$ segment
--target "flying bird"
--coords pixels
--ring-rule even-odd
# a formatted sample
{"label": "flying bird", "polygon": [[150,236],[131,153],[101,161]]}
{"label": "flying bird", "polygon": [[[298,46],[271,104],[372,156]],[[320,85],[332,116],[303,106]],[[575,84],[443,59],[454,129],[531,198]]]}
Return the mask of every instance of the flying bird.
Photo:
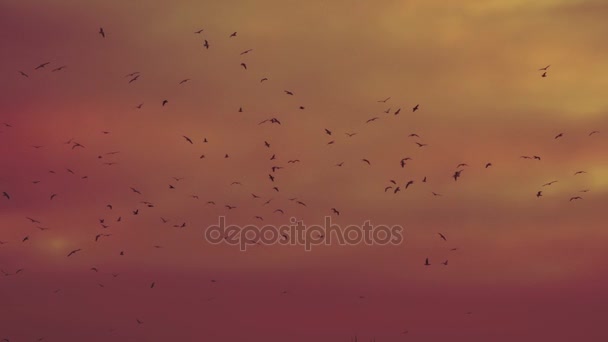
{"label": "flying bird", "polygon": [[182,136],[185,140],[191,144],[193,144],[193,142],[190,138],[186,136]]}
{"label": "flying bird", "polygon": [[101,26],[98,33],[104,38],[105,38],[105,32],[103,28]]}
{"label": "flying bird", "polygon": [[46,62],[44,63],[43,63],[39,65],[36,68],[35,66],[35,70],[37,70],[43,68],[47,65],[51,63],[50,62]]}
{"label": "flying bird", "polygon": [[545,71],[552,65],[546,65],[548,66],[538,69],[540,71]]}
{"label": "flying bird", "polygon": [[461,176],[461,172],[464,170],[457,170],[453,175],[454,180],[457,181],[457,179]]}
{"label": "flying bird", "polygon": [[81,251],[81,249],[77,249],[72,251],[66,256],[69,257],[73,255],[76,254],[76,253]]}

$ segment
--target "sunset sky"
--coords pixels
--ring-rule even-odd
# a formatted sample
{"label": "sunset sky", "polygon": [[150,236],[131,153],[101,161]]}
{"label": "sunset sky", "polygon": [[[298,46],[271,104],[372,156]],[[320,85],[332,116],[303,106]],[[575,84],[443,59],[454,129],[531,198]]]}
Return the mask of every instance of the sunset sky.
{"label": "sunset sky", "polygon": [[[3,0],[0,4],[0,195],[0,291],[0,340],[20,341],[227,341],[306,342],[365,341],[571,342],[608,340],[605,321],[608,316],[608,213],[608,43],[608,2],[601,0],[308,0],[188,0],[135,2],[112,0]],[[343,227],[365,223],[403,226],[404,242],[395,246],[317,246],[306,252],[302,246],[252,245],[244,252],[233,246],[205,242],[204,231],[222,216],[231,224],[288,224],[293,216],[308,225],[322,223],[327,215]],[[277,118],[281,125],[261,121]]]}

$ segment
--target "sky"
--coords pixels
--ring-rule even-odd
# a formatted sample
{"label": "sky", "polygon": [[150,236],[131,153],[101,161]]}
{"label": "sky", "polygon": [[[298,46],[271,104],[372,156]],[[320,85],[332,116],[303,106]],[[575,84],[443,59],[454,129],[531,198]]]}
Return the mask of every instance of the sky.
{"label": "sky", "polygon": [[[233,341],[246,339],[257,341],[379,341],[606,341],[604,319],[608,314],[608,256],[605,206],[608,201],[608,64],[607,25],[608,3],[598,0],[471,0],[285,1],[205,0],[145,1],[4,0],[0,4],[0,38],[3,52],[0,67],[0,253],[0,338],[15,341]],[[307,225],[322,224],[327,216],[342,228],[365,223],[402,227],[403,242],[394,245],[336,244],[312,246],[250,243],[244,252],[236,246],[206,241],[204,231],[224,217],[230,225],[284,225],[293,217]],[[280,123],[262,122],[275,117]]]}

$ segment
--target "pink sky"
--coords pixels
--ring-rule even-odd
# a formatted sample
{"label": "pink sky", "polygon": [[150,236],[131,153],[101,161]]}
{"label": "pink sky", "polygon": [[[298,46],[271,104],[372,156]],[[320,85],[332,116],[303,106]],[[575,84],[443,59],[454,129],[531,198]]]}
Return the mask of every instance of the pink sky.
{"label": "pink sky", "polygon": [[[0,337],[15,341],[171,341],[348,341],[357,334],[359,341],[510,341],[607,341],[603,320],[608,316],[608,260],[605,206],[608,201],[608,126],[606,18],[608,5],[602,1],[443,0],[319,1],[147,1],[144,5],[119,1],[9,0],[0,7],[0,35],[4,52],[0,66],[0,190],[11,198],[0,197],[0,267],[7,275],[0,274]],[[319,246],[307,253],[302,246],[253,246],[244,253],[233,247],[205,242],[204,230],[225,215],[231,224],[272,224],[287,224],[292,216],[317,225],[329,214],[338,225],[371,223],[404,226],[404,243],[397,246]],[[457,182],[451,177],[460,163],[468,163]],[[402,192],[383,191],[395,179]],[[138,71],[141,77],[131,83],[125,75]],[[282,125],[259,122],[276,116]],[[399,163],[404,156],[412,158],[403,169]],[[98,233],[112,234],[94,242]],[[539,69],[550,64],[545,78]],[[541,161],[519,158],[537,155]]]}

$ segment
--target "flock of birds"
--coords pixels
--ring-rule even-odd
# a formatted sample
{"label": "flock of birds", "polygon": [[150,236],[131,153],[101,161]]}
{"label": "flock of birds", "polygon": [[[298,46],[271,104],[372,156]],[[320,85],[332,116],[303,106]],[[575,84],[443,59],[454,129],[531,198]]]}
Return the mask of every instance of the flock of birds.
{"label": "flock of birds", "polygon": [[[279,186],[279,171],[287,166],[281,165],[279,156],[272,152],[272,145],[267,141],[262,142],[268,150],[268,159],[271,163],[267,176],[269,191],[273,193],[289,192]],[[125,213],[111,218],[96,218],[99,229],[90,239],[96,243],[112,237],[111,228],[123,221]],[[419,180],[411,179],[402,183],[392,179],[384,186],[384,192],[396,194],[405,191],[422,183],[431,182],[426,176]],[[106,166],[111,166],[119,163],[114,158],[120,155],[120,151],[111,151],[94,156]],[[129,209],[127,216],[140,216],[140,211],[157,207],[153,201],[141,199],[136,208]],[[451,177],[455,183],[461,178],[469,166],[467,163],[460,163],[445,177]],[[51,69],[51,62],[44,62],[32,68],[36,72],[50,69],[51,72],[61,72],[67,70],[68,65],[59,65]],[[70,139],[64,142],[68,149],[87,151],[86,142]],[[26,220],[42,232],[50,229],[47,222],[28,216]],[[262,206],[273,205],[273,198],[252,193],[246,195],[255,201],[263,201]],[[336,133],[328,128],[319,127],[319,131],[328,137],[327,145],[336,144]],[[183,142],[192,145],[200,143],[205,144],[212,143],[206,138],[194,138],[190,136],[182,135]],[[278,117],[269,117],[259,120],[258,125],[282,125],[282,119]],[[418,134],[412,133],[407,135],[418,148],[427,148],[428,144],[422,142]],[[84,247],[64,251],[67,258],[74,258],[87,251]],[[28,243],[35,235],[29,234],[16,241],[0,240],[0,246],[10,243]],[[129,192],[144,199],[144,192],[134,185],[124,188],[124,194]],[[142,74],[138,72],[130,72],[124,76],[129,84],[139,81]],[[19,196],[8,189],[1,189],[3,200],[10,201]],[[395,160],[395,167],[405,168],[412,158],[406,156]],[[13,271],[0,270],[4,277],[17,276],[25,271],[21,268]],[[391,107],[381,111],[386,115],[399,115],[402,111],[401,106],[395,109]],[[295,196],[286,199],[302,207],[309,206],[306,202]],[[361,124],[362,128],[381,119],[382,115],[370,117]],[[173,177],[172,182],[166,186],[173,191],[183,178]],[[412,114],[423,109],[420,104],[415,103],[407,107]],[[342,211],[335,207],[327,208],[327,214],[339,216]],[[100,27],[98,32],[100,39],[111,39],[104,29]],[[117,208],[109,202],[103,209],[108,213],[115,212]],[[535,155],[522,155],[522,159],[541,161],[541,157]],[[51,193],[48,197],[50,201],[61,200],[61,193]],[[202,49],[212,49],[212,44],[206,39],[202,39]],[[170,106],[170,99],[159,99],[158,105],[162,107]],[[186,228],[188,221],[172,223],[174,228]],[[275,207],[271,214],[284,215],[286,209]],[[550,64],[538,70],[542,72],[541,77],[546,78]],[[292,90],[284,89],[284,96],[296,97],[296,93]],[[383,106],[391,101],[391,96],[376,101]],[[355,138],[358,132],[343,132],[347,139]],[[223,207],[228,211],[236,209],[235,205],[226,202]],[[300,163],[299,159],[284,160],[288,166]],[[159,215],[158,220],[164,224],[171,224],[168,218]],[[366,158],[361,158],[360,162],[370,167],[373,162]],[[554,180],[541,185],[542,189],[555,184],[559,180]],[[569,196],[569,201],[583,200],[581,195]],[[19,70],[19,74],[25,78],[30,78],[30,72]],[[240,55],[244,56],[253,52],[252,48],[242,50]],[[449,239],[440,231],[436,237],[444,241]],[[133,322],[139,326],[145,323],[140,318],[134,318]],[[492,162],[486,161],[482,164],[485,169],[493,167]],[[204,202],[210,206],[219,205],[213,200],[209,199]],[[4,129],[15,129],[11,123],[4,122]],[[431,266],[431,261],[427,257],[420,265]],[[249,70],[246,62],[241,62],[240,66],[244,71]],[[264,222],[263,215],[256,215],[252,219]],[[237,38],[237,32],[225,35],[229,39]],[[544,197],[543,190],[536,191],[536,198]],[[259,78],[259,83],[270,82],[268,77]],[[187,78],[177,82],[181,85],[188,83],[191,79]],[[578,170],[573,176],[585,175],[585,170]],[[442,197],[441,193],[430,191],[429,195]],[[589,136],[600,135],[600,131],[590,131]],[[562,139],[565,134],[560,132],[553,139]],[[242,184],[238,181],[234,181],[229,186],[238,186]],[[98,267],[90,267],[90,272],[99,272]],[[144,103],[140,103],[134,107],[139,110],[143,108]],[[31,145],[37,150],[45,147],[42,145]],[[65,172],[76,175],[72,169],[66,168]],[[344,160],[334,165],[341,168],[344,164]],[[41,179],[32,180],[32,184],[40,184]],[[448,266],[448,259],[440,262],[443,266]],[[202,36],[204,29],[193,32]],[[102,131],[101,134],[111,135],[112,131]],[[154,289],[157,282],[151,282],[150,289]],[[307,108],[300,104],[296,109],[303,110]],[[192,198],[198,200],[201,196],[192,194]],[[207,155],[201,154],[198,159],[205,159]],[[118,255],[124,255],[126,251],[120,250]],[[222,158],[230,158],[229,154],[225,153]],[[162,245],[154,245],[153,248],[162,248]],[[8,337],[1,341],[12,342]],[[90,179],[85,174],[80,179]],[[54,174],[58,171],[50,170],[49,174]],[[237,112],[243,112],[243,108],[239,107]],[[585,188],[581,194],[590,190]],[[214,279],[209,280],[213,283],[218,281]],[[459,248],[451,248],[451,252]],[[114,278],[119,275],[112,273]],[[256,240],[250,243],[257,244]],[[409,333],[406,329],[403,334]],[[99,282],[100,287],[105,286]],[[54,293],[62,290],[58,289]]]}

